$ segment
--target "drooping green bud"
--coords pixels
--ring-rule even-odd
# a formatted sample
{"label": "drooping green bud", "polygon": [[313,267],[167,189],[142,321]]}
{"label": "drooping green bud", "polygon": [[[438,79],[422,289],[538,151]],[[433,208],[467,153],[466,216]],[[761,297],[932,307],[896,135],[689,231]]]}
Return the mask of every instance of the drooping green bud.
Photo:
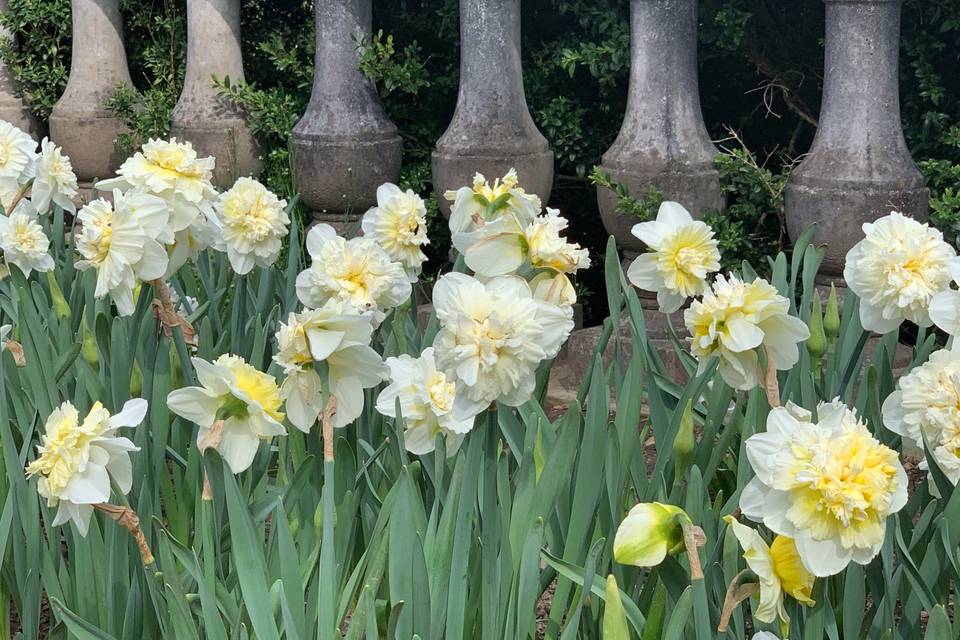
{"label": "drooping green bud", "polygon": [[811,362],[819,363],[822,356],[826,349],[826,336],[824,332],[824,320],[821,305],[820,295],[816,292],[813,298],[811,315],[808,323],[810,335],[806,342],[806,346],[811,358]]}
{"label": "drooping green bud", "polygon": [[684,476],[690,463],[695,445],[693,412],[692,411],[692,400],[689,400],[683,412],[673,444],[675,481],[680,482]]}
{"label": "drooping green bud", "polygon": [[65,319],[71,317],[71,310],[69,305],[65,298],[52,270],[46,272],[47,279],[54,309],[58,318]]}
{"label": "drooping green bud", "polygon": [[841,324],[836,291],[835,287],[831,283],[831,291],[828,298],[823,324],[825,335],[830,347],[839,336]]}
{"label": "drooping green bud", "polygon": [[81,348],[81,355],[88,364],[96,370],[99,370],[99,354],[96,339],[87,321],[87,315],[84,309],[81,321],[81,335],[82,339]]}
{"label": "drooping green bud", "polygon": [[129,391],[131,397],[140,397],[143,385],[143,378],[142,371],[137,360],[134,359],[130,378]]}

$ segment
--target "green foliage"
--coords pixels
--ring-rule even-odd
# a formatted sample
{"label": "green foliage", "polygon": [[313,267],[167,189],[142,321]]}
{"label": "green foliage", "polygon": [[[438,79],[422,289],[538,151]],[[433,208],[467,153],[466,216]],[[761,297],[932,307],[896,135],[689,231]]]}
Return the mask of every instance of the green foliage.
{"label": "green foliage", "polygon": [[609,174],[603,171],[601,167],[594,166],[589,179],[598,187],[612,190],[617,198],[616,212],[620,214],[634,217],[639,222],[650,220],[656,217],[657,212],[664,199],[664,195],[654,184],[649,184],[644,195],[632,195],[626,185],[611,178]]}
{"label": "green foliage", "polygon": [[930,216],[933,223],[944,232],[946,238],[955,244],[960,245],[960,164],[954,163],[949,160],[942,159],[921,161],[920,167],[926,179],[930,192]]}
{"label": "green foliage", "polygon": [[70,0],[8,0],[7,11],[0,13],[0,24],[15,38],[0,40],[0,59],[9,66],[31,110],[41,119],[47,119],[54,105],[62,93],[67,81],[70,57],[71,33]]}
{"label": "green foliage", "polygon": [[396,91],[416,96],[420,89],[429,85],[426,68],[421,56],[420,47],[414,42],[408,45],[399,54],[395,49],[393,35],[384,36],[383,29],[358,43],[360,54],[359,67],[363,73],[377,84],[380,96],[385,98]]}

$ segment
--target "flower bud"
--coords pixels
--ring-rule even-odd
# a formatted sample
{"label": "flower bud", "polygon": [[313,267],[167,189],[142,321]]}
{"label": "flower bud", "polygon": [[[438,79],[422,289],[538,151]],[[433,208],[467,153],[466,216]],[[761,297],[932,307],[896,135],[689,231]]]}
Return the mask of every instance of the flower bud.
{"label": "flower bud", "polygon": [[52,270],[46,272],[47,279],[54,309],[58,318],[65,319],[71,317],[71,310],[69,305],[65,298]]}
{"label": "flower bud", "polygon": [[692,409],[692,400],[689,399],[681,417],[677,433],[673,442],[675,482],[680,482],[685,474],[690,463],[695,445],[694,428],[694,423]]}
{"label": "flower bud", "polygon": [[683,526],[692,522],[688,515],[679,507],[654,502],[636,504],[621,523],[616,533],[613,548],[614,559],[619,563],[642,567],[652,567],[661,564],[668,554],[675,554],[684,550]]}
{"label": "flower bud", "polygon": [[97,344],[95,337],[87,321],[87,315],[84,310],[81,321],[81,334],[82,338],[81,351],[81,355],[88,364],[96,370],[99,368],[99,356]]}
{"label": "flower bud", "polygon": [[824,331],[824,321],[819,293],[815,293],[813,297],[811,316],[808,323],[810,335],[806,342],[806,346],[811,358],[814,363],[818,363],[826,349],[826,337]]}
{"label": "flower bud", "polygon": [[831,346],[839,335],[841,324],[835,287],[831,283],[831,290],[828,299],[824,317],[823,326],[826,338]]}
{"label": "flower bud", "polygon": [[142,371],[137,360],[134,358],[129,386],[129,392],[132,397],[138,397],[142,394],[143,378]]}

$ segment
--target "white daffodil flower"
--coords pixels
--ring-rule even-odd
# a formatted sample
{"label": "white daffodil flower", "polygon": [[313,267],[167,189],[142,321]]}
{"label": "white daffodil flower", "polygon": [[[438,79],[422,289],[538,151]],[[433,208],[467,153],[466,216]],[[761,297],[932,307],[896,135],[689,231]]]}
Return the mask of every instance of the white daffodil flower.
{"label": "white daffodil flower", "polygon": [[250,467],[261,442],[287,433],[281,423],[285,415],[280,410],[282,402],[274,376],[259,371],[236,355],[224,354],[212,363],[200,358],[191,358],[201,386],[187,387],[170,392],[167,399],[169,408],[177,415],[198,425],[198,445],[207,444],[208,434],[222,419],[222,433],[213,438],[214,442],[210,445],[218,451],[233,473],[239,473]]}
{"label": "white daffodil flower", "polygon": [[885,538],[887,518],[901,509],[907,501],[907,477],[896,452],[881,444],[851,410],[839,401],[820,404],[817,410],[819,422],[813,423],[808,414],[789,407],[774,408],[767,417],[767,432],[751,436],[746,443],[747,458],[756,475],[745,487],[740,497],[740,508],[747,518],[762,523],[773,532],[793,539],[804,566],[815,576],[824,577],[839,573],[852,561],[866,566],[879,552]]}
{"label": "white daffodil flower", "polygon": [[684,207],[674,202],[663,202],[660,206],[656,220],[637,224],[632,228],[632,233],[649,247],[650,251],[637,257],[628,268],[627,277],[634,286],[647,291],[656,292],[661,313],[672,313],[678,310],[687,299],[702,294],[708,286],[707,277],[720,269],[720,254],[713,230],[704,222],[694,220]]}
{"label": "white daffodil flower", "polygon": [[48,417],[38,450],[38,457],[26,467],[27,477],[38,476],[37,492],[48,501],[46,505],[59,507],[52,526],[58,526],[72,519],[82,537],[86,535],[94,505],[108,502],[111,494],[111,478],[123,495],[131,490],[133,478],[129,452],[140,450],[128,438],[116,436],[117,428],[138,426],[144,419],[147,411],[147,401],[140,399],[133,399],[126,402],[118,414],[112,416],[98,401],[81,423],[77,409],[69,402],[64,402]]}
{"label": "white daffodil flower", "polygon": [[378,244],[390,258],[403,266],[411,283],[416,282],[422,270],[422,266],[427,258],[421,248],[429,243],[426,231],[426,208],[423,200],[410,189],[403,191],[394,184],[386,183],[377,188],[377,206],[369,209],[362,218],[361,227],[365,238],[369,238]]}
{"label": "white daffodil flower", "polygon": [[944,239],[940,231],[897,212],[892,212],[887,216],[862,226],[866,237],[847,252],[844,277],[850,289],[860,298],[860,321],[865,329],[883,334],[896,330],[905,319],[923,327],[931,325],[930,307],[936,294],[949,290],[952,273],[956,274],[960,266],[956,252]]}
{"label": "white daffodil flower", "polygon": [[168,264],[168,255],[158,239],[168,231],[168,208],[162,200],[144,193],[132,192],[125,195],[116,189],[113,193],[113,204],[103,199],[94,200],[79,211],[78,219],[82,229],[76,239],[76,248],[83,258],[75,264],[80,269],[95,268],[97,273],[95,296],[100,299],[110,292],[120,315],[131,315],[135,309],[133,292],[139,280],[154,280],[164,277]]}
{"label": "white daffodil flower", "polygon": [[376,242],[368,238],[360,237],[347,240],[339,236],[329,224],[317,224],[307,234],[306,246],[311,258],[311,265],[299,274],[296,281],[297,298],[308,308],[319,308],[332,299],[340,300],[350,305],[359,313],[371,311],[377,324],[382,321],[387,311],[401,304],[411,296],[412,288],[402,264],[392,260]]}
{"label": "white daffodil flower", "polygon": [[692,353],[700,362],[701,371],[711,355],[719,356],[719,371],[726,384],[738,389],[748,390],[756,386],[759,378],[757,348],[763,346],[777,370],[785,370],[795,365],[799,358],[798,343],[809,338],[809,329],[803,321],[789,315],[789,301],[765,280],[758,278],[748,284],[732,275],[726,278],[720,274],[700,300],[695,300],[684,313],[685,323],[690,335]]}
{"label": "white daffodil flower", "polygon": [[221,194],[215,206],[215,224],[219,229],[216,248],[227,253],[232,269],[239,274],[246,274],[255,266],[268,267],[274,263],[281,251],[283,240],[287,236],[290,220],[285,209],[287,204],[285,200],[280,199],[257,180],[243,177],[237,180],[231,189]]}
{"label": "white daffodil flower", "polygon": [[457,385],[436,368],[433,347],[427,347],[419,358],[403,355],[385,360],[390,370],[390,384],[382,390],[377,400],[376,408],[383,415],[396,419],[396,402],[399,402],[405,429],[404,440],[406,449],[414,454],[423,455],[434,451],[437,434],[444,436],[447,456],[453,455],[459,448],[466,434],[473,428],[474,418],[459,419],[454,416],[453,409]]}
{"label": "white daffodil flower", "polygon": [[535,389],[535,371],[542,361],[555,356],[573,328],[571,309],[556,306],[534,298],[529,285],[521,278],[510,276],[494,278],[485,283],[461,273],[450,273],[441,277],[433,290],[433,303],[441,328],[434,341],[437,366],[445,375],[456,383],[454,414],[459,419],[465,419],[478,414],[495,401],[515,407],[527,401]]}

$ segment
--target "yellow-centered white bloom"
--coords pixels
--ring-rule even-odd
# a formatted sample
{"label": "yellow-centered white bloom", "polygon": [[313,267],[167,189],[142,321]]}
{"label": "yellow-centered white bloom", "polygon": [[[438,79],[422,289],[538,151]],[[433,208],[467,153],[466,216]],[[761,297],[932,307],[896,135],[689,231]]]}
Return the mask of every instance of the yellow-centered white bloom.
{"label": "yellow-centered white bloom", "polygon": [[15,265],[27,276],[34,270],[41,272],[49,271],[54,268],[54,261],[49,252],[49,240],[37,220],[36,211],[28,200],[22,200],[10,216],[0,216],[0,249],[6,262]]}
{"label": "yellow-centered white bloom", "polygon": [[[886,428],[904,437],[904,449],[911,448],[923,455],[925,438],[938,464],[954,485],[960,480],[960,372],[960,342],[955,340],[951,349],[943,349],[932,353],[928,361],[916,367],[900,378],[897,389],[888,396],[882,407],[883,421]],[[936,486],[930,482],[931,491],[936,491]],[[921,464],[924,469],[929,463],[925,460]]]}
{"label": "yellow-centered white bloom", "polygon": [[[168,407],[177,415],[196,424],[199,428],[197,439],[198,445],[209,443],[218,451],[233,473],[239,473],[250,467],[262,440],[268,441],[274,436],[285,435],[286,431],[281,423],[285,415],[280,410],[282,402],[275,378],[258,370],[236,355],[224,354],[211,363],[200,358],[191,358],[200,386],[187,387],[171,391],[167,398]],[[218,420],[223,420],[221,435],[206,437]]]}
{"label": "yellow-centered white bloom", "polygon": [[568,221],[560,215],[558,210],[547,208],[546,213],[525,222],[510,212],[500,215],[489,222],[479,221],[474,230],[456,234],[453,240],[456,248],[462,252],[467,266],[482,277],[491,277],[513,274],[526,265],[530,270],[567,274],[589,267],[590,263],[588,252],[577,244],[569,243],[561,235],[568,225]]}
{"label": "yellow-centered white bloom", "polygon": [[817,411],[819,421],[813,424],[810,414],[796,407],[775,407],[767,417],[767,431],[750,437],[746,443],[747,458],[756,475],[743,490],[739,504],[745,516],[764,525],[775,533],[793,538],[804,566],[817,577],[838,574],[852,561],[865,566],[877,555],[883,543],[887,517],[899,511],[907,501],[907,477],[896,453],[876,440],[854,412],[838,401],[820,404]]}
{"label": "yellow-centered white bloom", "polygon": [[77,178],[73,170],[69,157],[62,153],[62,149],[44,137],[40,146],[40,153],[37,157],[33,167],[33,182],[31,188],[31,199],[39,212],[44,213],[48,212],[52,203],[58,205],[62,210],[76,213],[76,208],[74,200],[78,193]]}
{"label": "yellow-centered white bloom", "polygon": [[86,535],[94,505],[108,502],[111,494],[111,477],[123,495],[132,488],[132,467],[128,452],[140,450],[128,438],[115,435],[118,428],[138,426],[143,420],[147,410],[147,401],[140,399],[133,399],[126,402],[119,413],[113,416],[97,401],[81,423],[76,407],[65,401],[48,417],[40,444],[37,448],[38,457],[26,467],[27,477],[38,476],[37,492],[45,498],[49,507],[58,506],[53,527],[73,520],[82,536]]}
{"label": "yellow-centered white bloom", "polygon": [[778,371],[788,369],[795,365],[799,358],[798,343],[809,338],[809,328],[799,319],[789,315],[789,301],[765,280],[758,278],[748,284],[733,275],[726,277],[718,275],[712,287],[705,291],[701,300],[695,300],[684,313],[685,323],[690,335],[692,353],[699,360],[701,372],[709,357],[715,355],[719,357],[719,372],[726,383],[737,389],[748,390],[757,385],[759,360],[756,349],[762,346]]}
{"label": "yellow-centered white bloom", "polygon": [[680,508],[672,505],[654,502],[636,504],[620,524],[615,535],[613,550],[614,559],[619,563],[642,567],[653,567],[661,564],[668,554],[675,554],[684,547],[683,536],[683,526],[691,524],[691,518]]}
{"label": "yellow-centered white bloom", "polygon": [[132,314],[135,306],[133,292],[139,280],[152,280],[162,278],[167,270],[168,260],[166,250],[157,239],[166,233],[169,216],[166,204],[160,199],[144,193],[132,192],[125,195],[116,189],[113,193],[113,204],[103,199],[97,199],[83,207],[77,214],[81,229],[76,239],[76,247],[83,259],[75,264],[80,269],[95,268],[97,273],[95,297],[101,298],[110,293],[121,316]]}
{"label": "yellow-centered white bloom", "polygon": [[199,158],[190,142],[179,142],[174,138],[168,140],[150,139],[141,149],[122,164],[116,178],[98,182],[98,189],[139,189],[165,200],[169,208],[169,226],[174,233],[188,228],[199,216],[213,217],[213,206],[217,193],[211,182],[215,161],[213,157]]}
{"label": "yellow-centered white bloom", "polygon": [[[933,295],[930,301],[929,314],[931,321],[938,327],[952,336],[960,336],[960,291],[952,288],[948,288]],[[948,266],[948,271],[954,283],[960,286],[960,261],[952,261]]]}
{"label": "yellow-centered white bloom", "polygon": [[329,387],[328,391],[337,401],[332,425],[336,428],[347,426],[361,414],[364,406],[364,389],[375,386],[388,376],[389,370],[378,353],[369,346],[373,329],[369,313],[358,313],[348,304],[339,300],[330,300],[323,307],[290,314],[286,324],[281,323],[277,334],[278,352],[273,359],[284,369],[285,377],[280,389],[281,397],[285,400],[290,422],[302,431],[309,432],[323,410],[322,397],[322,382],[319,374],[314,368],[314,363],[326,362]]}
{"label": "yellow-centered white bloom", "polygon": [[863,225],[865,237],[847,253],[844,275],[849,287],[860,299],[860,321],[865,329],[883,334],[895,330],[905,319],[924,327],[931,325],[930,306],[935,294],[949,289],[952,269],[958,269],[957,252],[945,241],[940,231],[896,212],[892,212],[887,216]]}
{"label": "yellow-centered white bloom", "polygon": [[364,236],[376,242],[387,254],[393,260],[402,264],[411,282],[416,282],[422,270],[422,264],[428,259],[420,248],[429,243],[426,231],[426,209],[423,199],[410,189],[403,191],[394,184],[386,183],[377,188],[377,206],[371,208],[364,214],[361,225]]}
{"label": "yellow-centered white bloom", "polygon": [[0,120],[0,182],[8,189],[15,189],[22,185],[29,176],[36,154],[37,144],[29,135],[7,121]]}
{"label": "yellow-centered white bloom", "polygon": [[[449,226],[452,237],[456,239],[501,216],[512,214],[523,227],[531,223],[541,210],[541,200],[534,194],[527,194],[519,185],[519,180],[515,169],[511,169],[500,179],[496,179],[492,186],[481,173],[475,174],[472,187],[465,186],[455,191],[447,191],[443,197],[452,202]],[[463,254],[465,250],[457,246],[457,239],[454,246]]]}
{"label": "yellow-centered white bloom", "polygon": [[297,276],[296,285],[298,299],[308,308],[320,308],[330,299],[340,300],[350,305],[358,312],[372,311],[377,325],[385,316],[386,312],[407,300],[411,294],[412,286],[400,262],[393,261],[375,241],[365,237],[354,238],[347,240],[339,236],[329,224],[318,224],[311,229],[307,236],[306,245],[311,258],[311,265]]}
{"label": "yellow-centered white bloom", "polygon": [[706,223],[693,219],[687,210],[677,202],[667,202],[660,204],[656,220],[636,224],[631,233],[645,243],[651,251],[638,256],[629,266],[627,276],[633,285],[644,290],[656,292],[661,313],[671,313],[677,311],[687,298],[701,295],[707,287],[707,275],[720,270],[720,254],[713,230]]}
{"label": "yellow-centered white bloom", "polygon": [[217,248],[226,251],[233,270],[239,274],[247,274],[255,265],[268,268],[276,259],[282,247],[282,241],[287,235],[290,221],[285,209],[287,204],[285,200],[280,199],[257,180],[242,176],[235,183],[232,188],[220,195],[215,208],[217,225],[220,229]]}
{"label": "yellow-centered white bloom", "polygon": [[730,515],[723,518],[729,525],[744,552],[743,556],[750,570],[757,576],[759,584],[759,602],[753,613],[756,619],[765,623],[772,623],[778,616],[785,624],[790,620],[784,606],[784,592],[803,604],[814,605],[811,595],[815,578],[803,565],[794,542],[789,536],[776,535],[772,544],[768,545],[757,531],[740,523]]}
{"label": "yellow-centered white bloom", "polygon": [[404,440],[406,450],[422,456],[435,450],[436,435],[443,435],[447,456],[453,455],[459,448],[466,434],[474,427],[474,417],[459,419],[454,416],[453,411],[457,385],[436,368],[433,347],[427,347],[419,358],[403,355],[385,360],[390,370],[390,384],[382,390],[377,400],[376,408],[383,415],[396,418],[396,404],[398,399],[405,429]]}
{"label": "yellow-centered white bloom", "polygon": [[434,341],[437,368],[457,384],[453,414],[459,419],[465,419],[478,414],[495,401],[510,406],[519,406],[529,399],[535,387],[535,371],[543,360],[554,357],[573,328],[571,308],[561,308],[534,298],[527,282],[518,277],[508,276],[494,278],[485,283],[461,273],[448,273],[440,278],[433,290],[433,303],[441,328]]}

